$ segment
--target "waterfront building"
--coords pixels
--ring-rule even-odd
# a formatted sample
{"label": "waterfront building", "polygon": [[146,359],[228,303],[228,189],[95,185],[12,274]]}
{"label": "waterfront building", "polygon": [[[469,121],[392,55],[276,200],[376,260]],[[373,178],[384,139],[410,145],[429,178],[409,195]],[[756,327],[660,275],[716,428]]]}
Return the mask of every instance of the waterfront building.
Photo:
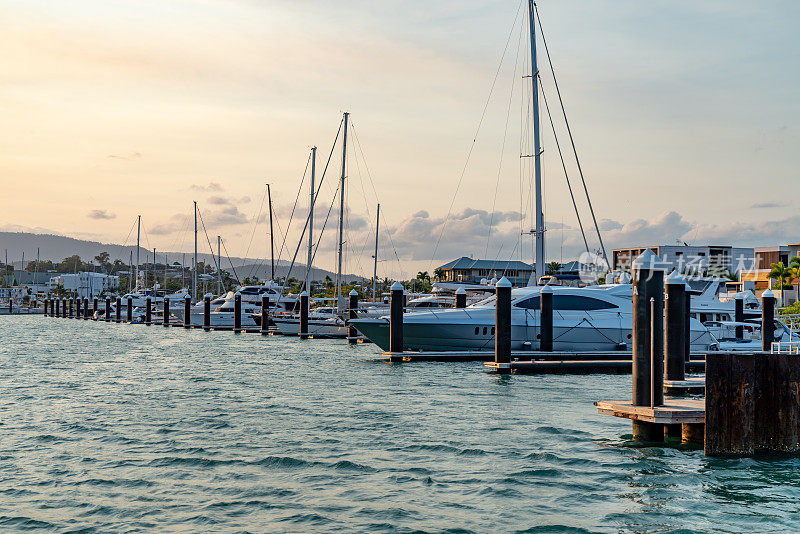
{"label": "waterfront building", "polygon": [[533,265],[521,261],[513,260],[488,260],[474,259],[467,257],[462,257],[451,261],[437,268],[434,272],[441,273],[437,279],[441,282],[448,282],[477,284],[484,280],[499,279],[504,276],[515,286],[526,286],[533,272]]}

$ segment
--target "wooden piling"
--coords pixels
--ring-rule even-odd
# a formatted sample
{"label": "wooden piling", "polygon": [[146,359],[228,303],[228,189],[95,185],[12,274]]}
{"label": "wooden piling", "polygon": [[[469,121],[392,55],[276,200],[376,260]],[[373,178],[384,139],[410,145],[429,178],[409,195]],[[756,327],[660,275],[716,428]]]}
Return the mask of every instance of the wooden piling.
{"label": "wooden piling", "polygon": [[106,297],[105,300],[105,311],[104,318],[105,322],[110,322],[111,320],[111,301],[110,297]]}
{"label": "wooden piling", "polygon": [[[663,406],[663,306],[664,270],[662,262],[651,250],[648,249],[633,261],[633,321],[632,404],[636,406]],[[663,441],[663,427],[633,419],[633,439],[639,441]]]}
{"label": "wooden piling", "polygon": [[674,271],[665,281],[664,355],[664,380],[685,380],[685,339],[688,334],[685,330],[685,281],[681,275]]}
{"label": "wooden piling", "polygon": [[84,320],[88,320],[91,316],[88,297],[84,297],[83,302],[83,317],[82,317]]}
{"label": "wooden piling", "polygon": [[300,295],[300,330],[299,335],[300,339],[309,339],[309,334],[308,318],[309,314],[309,294],[304,290]]}
{"label": "wooden piling", "polygon": [[207,294],[204,298],[204,306],[203,327],[204,331],[210,331],[211,328],[210,323],[210,318],[211,308],[210,303],[211,299]]}
{"label": "wooden piling", "polygon": [[553,340],[554,336],[553,327],[553,316],[554,312],[553,301],[553,290],[549,285],[545,285],[540,292],[540,351],[546,352],[553,351]]}
{"label": "wooden piling", "polygon": [[[358,300],[359,302],[358,293],[353,289],[349,294],[349,319],[352,320],[357,319]],[[354,344],[358,342],[358,333],[356,329],[352,325],[348,324],[348,343]]]}
{"label": "wooden piling", "polygon": [[117,296],[116,299],[115,322],[120,324],[121,320],[121,297]]}
{"label": "wooden piling", "polygon": [[234,296],[234,333],[241,333],[242,329],[241,324],[241,310],[242,312],[241,303],[241,294],[238,290]]}
{"label": "wooden piling", "polygon": [[269,327],[269,298],[267,294],[262,294],[261,303],[261,309],[260,330],[262,335],[267,335]]}
{"label": "wooden piling", "polygon": [[129,323],[133,322],[132,321],[132,312],[133,306],[132,302],[132,297],[128,297],[127,299],[126,316],[126,321]]}
{"label": "wooden piling", "polygon": [[191,297],[187,294],[184,299],[184,328],[191,328],[192,324],[191,323]]}
{"label": "wooden piling", "polygon": [[496,297],[495,338],[495,356],[496,372],[500,374],[510,374],[511,350],[511,284],[507,278],[503,277],[495,286]]}
{"label": "wooden piling", "polygon": [[687,283],[684,286],[685,307],[684,314],[684,330],[685,334],[684,339],[684,351],[685,361],[689,361],[691,353],[691,321],[692,317],[691,310],[691,298],[695,293]]}
{"label": "wooden piling", "polygon": [[54,317],[59,317],[60,307],[60,299],[56,298],[55,300],[54,298]]}
{"label": "wooden piling", "polygon": [[91,319],[96,321],[97,319],[98,305],[98,299],[97,297],[93,297],[92,302],[92,306]]}
{"label": "wooden piling", "polygon": [[146,298],[145,317],[145,325],[149,325],[148,326],[152,324],[152,302],[150,297],[149,296]]}
{"label": "wooden piling", "polygon": [[163,326],[168,328],[170,320],[170,299],[165,296],[163,303]]}
{"label": "wooden piling", "polygon": [[767,289],[762,295],[762,325],[761,329],[762,341],[762,350],[765,352],[771,352],[774,338],[775,297],[771,290]]}
{"label": "wooden piling", "polygon": [[466,292],[463,286],[459,286],[455,292],[455,308],[466,308],[467,298]]}
{"label": "wooden piling", "polygon": [[390,345],[389,349],[390,355],[390,361],[402,361],[402,354],[404,350],[403,322],[404,302],[405,297],[403,286],[396,280],[391,287],[390,292]]}
{"label": "wooden piling", "polygon": [[[737,323],[742,323],[744,320],[744,298],[741,293],[737,293],[734,298],[735,307],[734,320]],[[744,339],[744,328],[742,324],[737,324],[735,328],[735,337],[738,339]]]}

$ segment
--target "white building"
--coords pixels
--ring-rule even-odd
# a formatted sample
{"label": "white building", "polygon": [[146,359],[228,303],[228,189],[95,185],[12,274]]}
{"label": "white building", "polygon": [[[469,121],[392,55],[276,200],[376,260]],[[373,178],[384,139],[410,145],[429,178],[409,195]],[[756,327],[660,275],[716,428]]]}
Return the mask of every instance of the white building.
{"label": "white building", "polygon": [[670,269],[676,269],[680,272],[691,274],[702,274],[707,271],[714,272],[728,271],[732,273],[736,273],[752,269],[754,264],[754,248],[721,246],[661,245],[657,246],[617,249],[612,250],[612,270],[629,270],[632,261],[647,249],[651,250],[659,257],[661,261],[667,263]]}
{"label": "white building", "polygon": [[115,291],[119,288],[119,276],[88,272],[80,272],[76,274],[62,274],[52,278],[50,282],[51,289],[60,285],[66,291],[73,293],[80,298],[92,298],[98,296],[102,293],[108,293]]}

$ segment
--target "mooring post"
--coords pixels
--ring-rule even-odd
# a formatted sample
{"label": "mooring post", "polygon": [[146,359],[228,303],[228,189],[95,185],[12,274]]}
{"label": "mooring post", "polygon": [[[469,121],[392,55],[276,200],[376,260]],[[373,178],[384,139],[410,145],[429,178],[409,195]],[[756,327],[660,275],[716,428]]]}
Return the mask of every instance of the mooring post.
{"label": "mooring post", "polygon": [[184,299],[184,328],[191,328],[191,297],[187,294]]}
{"label": "mooring post", "polygon": [[170,320],[170,299],[165,296],[163,303],[163,326],[168,328]]}
{"label": "mooring post", "polygon": [[775,296],[771,290],[767,289],[762,295],[762,325],[761,329],[762,341],[762,352],[771,352],[774,339]]}
{"label": "mooring post", "polygon": [[[664,266],[656,254],[648,249],[632,262],[633,282],[633,355],[632,370],[633,386],[632,405],[637,406],[663,406],[663,310]],[[637,441],[663,441],[663,425],[633,420],[633,439]]]}
{"label": "mooring post", "polygon": [[269,298],[267,294],[262,294],[261,303],[261,310],[260,329],[262,335],[267,335],[269,326]]}
{"label": "mooring post", "polygon": [[241,313],[242,309],[241,304],[241,294],[238,290],[234,296],[234,333],[241,333],[242,329],[241,324]]}
{"label": "mooring post", "polygon": [[737,293],[734,298],[735,309],[734,316],[734,320],[737,324],[735,328],[735,337],[738,339],[744,339],[744,328],[742,324],[740,324],[744,322],[744,298],[741,293]]}
{"label": "mooring post", "polygon": [[210,331],[211,327],[210,322],[210,318],[211,308],[210,303],[211,301],[210,296],[206,295],[204,298],[204,310],[203,327],[204,331]]}
{"label": "mooring post", "polygon": [[150,297],[149,296],[146,298],[145,317],[145,324],[149,326],[150,325],[152,324],[152,302]]}
{"label": "mooring post", "polygon": [[300,328],[299,335],[300,339],[309,339],[309,324],[308,326],[309,318],[309,294],[304,290],[300,295]]}
{"label": "mooring post", "polygon": [[132,301],[132,297],[128,297],[127,300],[126,315],[126,319],[127,323],[131,323],[132,321],[132,312],[133,306]]}
{"label": "mooring post", "polygon": [[88,297],[84,297],[83,302],[83,317],[82,315],[83,320],[88,320],[90,316],[90,312],[89,301]]}
{"label": "mooring post", "polygon": [[459,286],[455,293],[455,307],[460,309],[461,308],[466,308],[467,297],[466,292],[463,286]]}
{"label": "mooring post", "polygon": [[111,301],[110,297],[106,297],[105,300],[105,311],[104,318],[105,322],[110,322],[111,320]]}
{"label": "mooring post", "polygon": [[[82,310],[81,299],[76,297],[75,302],[76,307],[75,312],[75,316],[73,316],[77,319],[81,319],[82,317]],[[72,317],[71,313],[69,317]]]}
{"label": "mooring post", "polygon": [[[353,320],[357,318],[357,313],[359,298],[358,294],[354,288],[349,294],[349,319]],[[348,324],[349,328],[348,333],[348,342],[352,344],[357,343],[358,339],[358,333],[353,326]]]}
{"label": "mooring post", "polygon": [[115,322],[120,324],[121,320],[121,297],[117,296],[116,299]]}
{"label": "mooring post", "polygon": [[665,305],[664,358],[665,380],[685,380],[685,339],[688,334],[685,330],[685,282],[683,277],[674,270],[665,280]]}
{"label": "mooring post", "polygon": [[495,335],[495,356],[496,372],[499,374],[509,374],[511,371],[510,367],[511,357],[511,294],[512,288],[511,284],[507,278],[504,277],[495,284],[496,300]]}
{"label": "mooring post", "polygon": [[95,297],[92,300],[92,312],[91,316],[92,320],[97,320],[98,304],[98,299],[99,298]]}
{"label": "mooring post", "polygon": [[402,356],[404,349],[403,315],[404,311],[405,298],[403,286],[400,282],[395,281],[390,289],[390,323],[389,327],[390,333],[389,347],[390,357],[390,361],[402,361]]}
{"label": "mooring post", "polygon": [[540,351],[548,352],[553,351],[553,340],[554,336],[553,327],[553,290],[549,285],[545,285],[540,292]]}
{"label": "mooring post", "polygon": [[48,310],[49,298],[45,298],[44,301],[43,306],[43,314],[46,318],[48,315]]}
{"label": "mooring post", "polygon": [[53,304],[54,311],[53,316],[58,318],[59,317],[60,307],[59,300],[61,299],[55,298]]}

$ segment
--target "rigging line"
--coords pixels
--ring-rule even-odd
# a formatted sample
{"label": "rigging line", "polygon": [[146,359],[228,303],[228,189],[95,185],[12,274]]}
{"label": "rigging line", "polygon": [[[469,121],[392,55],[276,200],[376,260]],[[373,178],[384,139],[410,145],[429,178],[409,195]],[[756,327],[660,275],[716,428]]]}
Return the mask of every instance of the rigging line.
{"label": "rigging line", "polygon": [[[312,206],[316,206],[316,201],[323,185],[327,170],[329,165],[339,136],[341,132],[342,125],[344,121],[344,116],[340,122],[335,139],[333,143],[321,177],[319,186],[312,202]],[[308,226],[312,211],[309,211],[305,224],[302,231],[291,263],[286,278],[288,279],[295,262],[307,228]],[[284,287],[282,286],[279,294],[279,298],[283,296]],[[339,185],[337,185],[337,190],[338,192]]]}
{"label": "rigging line", "polygon": [[[325,229],[334,205],[336,200],[336,196],[338,193],[340,185],[337,185],[336,191],[335,191],[330,205],[318,237],[312,255],[311,264],[313,265],[316,255],[321,243]],[[306,275],[310,273],[311,266],[309,265],[306,270],[307,270]],[[305,285],[305,279],[308,276],[304,277],[303,285]]]}
{"label": "rigging line", "polygon": [[[227,250],[225,243],[225,239],[221,239],[221,242],[224,250],[231,266],[231,267],[239,285],[241,285],[241,281],[240,281],[234,265],[233,264],[228,251]],[[221,259],[220,262],[221,264]]]}
{"label": "rigging line", "polygon": [[539,23],[539,29],[554,82],[555,87],[571,144],[579,173],[590,210],[592,218],[607,267],[610,267],[604,244],[599,229],[589,194],[578,156],[577,151],[562,99],[548,48],[539,16],[538,8],[534,2],[534,8],[537,19]]}
{"label": "rigging line", "polygon": [[504,152],[508,135],[508,128],[510,120],[510,113],[514,95],[514,89],[515,85],[514,80],[516,77],[519,58],[519,50],[521,46],[522,35],[521,33],[518,42],[517,52],[515,55],[515,61],[512,76],[512,81],[507,108],[506,119],[503,138],[501,146],[500,156],[491,213],[490,211],[490,220],[488,230],[484,256],[488,256],[488,250],[493,224],[494,215],[502,170],[504,156]]}
{"label": "rigging line", "polygon": [[[201,222],[207,242],[208,243],[210,252],[212,257],[212,261],[215,261],[215,266],[216,266],[218,271],[221,271],[221,261],[219,257],[215,260],[215,256],[204,222],[201,211],[198,207],[197,212],[200,217]],[[239,281],[237,275],[237,282]]]}
{"label": "rigging line", "polygon": [[[554,140],[560,157],[564,174],[577,219],[584,242],[587,253],[590,253],[588,242],[585,235],[584,230],[577,205],[574,197],[565,162],[555,128],[553,119],[550,112],[548,102],[543,87],[542,88],[541,93],[544,101],[547,114],[552,130],[554,136]],[[540,82],[541,87],[541,78],[539,78]]]}
{"label": "rigging line", "polygon": [[[357,170],[357,174],[361,188],[362,196],[364,201],[367,214],[367,230],[371,233],[372,227],[371,222],[371,216],[368,204],[367,203],[366,194],[360,165],[359,162],[358,155],[357,152],[353,159]],[[370,244],[368,239],[362,239],[362,245],[356,256],[356,259],[362,257],[366,248]],[[348,227],[347,231],[348,235],[348,241],[353,241],[349,238],[350,234],[349,222],[351,213],[348,210],[347,217],[347,221]],[[357,259],[359,269],[361,269],[360,261]]]}
{"label": "rigging line", "polygon": [[[263,210],[264,202],[266,198],[267,194],[266,187],[265,187],[261,202],[259,204],[259,210],[253,224],[253,229],[251,235],[244,257],[245,261],[247,259],[249,252],[251,246],[254,238],[258,223],[260,217]],[[252,266],[250,274],[252,276]]]}
{"label": "rigging line", "polygon": [[279,262],[284,249],[293,218],[299,199],[300,193],[302,190],[311,159],[311,154],[309,151],[306,164],[297,193],[287,226],[286,232],[283,232],[279,224],[279,232],[283,234],[283,238],[279,253],[278,262]]}
{"label": "rigging line", "polygon": [[489,103],[493,94],[495,86],[505,58],[512,35],[521,11],[522,1],[520,3],[502,53],[498,67],[496,71],[479,121],[463,167],[449,206],[448,212],[442,225],[442,228],[434,248],[429,265],[429,271],[432,270],[432,266],[446,227],[451,215],[456,198],[462,184],[472,154],[488,108]]}
{"label": "rigging line", "polygon": [[132,233],[132,231],[136,224],[137,220],[135,218],[130,228],[127,236],[124,241],[122,245],[123,249],[127,244],[128,240],[130,237]]}
{"label": "rigging line", "polygon": [[[367,163],[365,155],[358,136],[355,130],[355,126],[353,124],[353,137],[358,150],[361,154],[369,180],[373,190],[376,200],[379,201],[374,181],[372,177],[371,172]],[[394,244],[391,234],[388,230],[388,225],[385,218],[385,210],[381,212],[381,218],[383,222],[383,229],[389,239],[389,241],[398,264],[398,272],[402,272],[402,264]]]}

